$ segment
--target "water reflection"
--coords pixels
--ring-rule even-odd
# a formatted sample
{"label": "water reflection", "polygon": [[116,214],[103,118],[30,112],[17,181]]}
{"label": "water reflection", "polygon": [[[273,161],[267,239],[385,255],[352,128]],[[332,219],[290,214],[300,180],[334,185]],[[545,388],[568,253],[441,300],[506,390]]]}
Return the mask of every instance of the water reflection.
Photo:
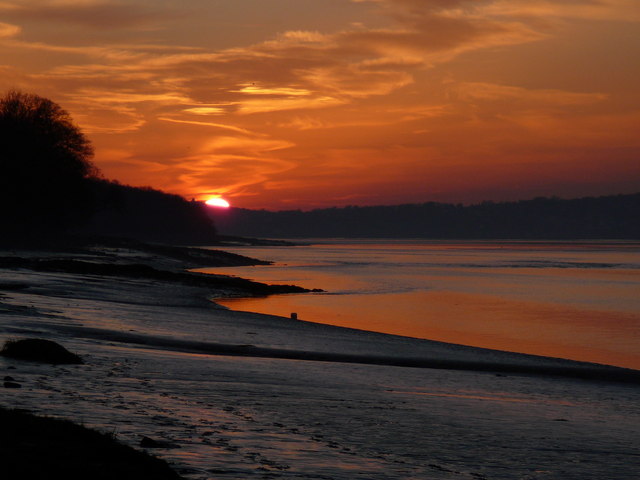
{"label": "water reflection", "polygon": [[269,283],[289,283],[326,289],[329,294],[275,296],[264,299],[226,299],[218,302],[233,309],[288,316],[293,312],[302,320],[477,346],[640,368],[640,248],[638,244],[584,243],[526,243],[506,244],[482,242],[471,244],[379,243],[318,245],[288,248],[232,249],[237,252],[277,262],[274,266],[215,269],[215,273],[229,273]]}

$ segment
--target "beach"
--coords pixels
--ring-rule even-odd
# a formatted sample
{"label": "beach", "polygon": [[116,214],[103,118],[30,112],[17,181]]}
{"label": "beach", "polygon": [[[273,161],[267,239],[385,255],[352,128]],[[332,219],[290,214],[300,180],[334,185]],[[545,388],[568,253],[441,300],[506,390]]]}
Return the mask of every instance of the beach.
{"label": "beach", "polygon": [[[157,440],[163,446],[147,450],[167,461],[186,479],[234,479],[257,478],[310,479],[634,479],[640,454],[640,373],[635,370],[471,347],[293,320],[286,317],[228,310],[210,301],[210,297],[264,295],[296,290],[292,287],[263,287],[221,277],[216,285],[194,274],[182,276],[187,269],[214,266],[216,253],[200,258],[163,251],[140,250],[128,245],[101,247],[71,252],[5,252],[0,275],[0,340],[35,337],[54,340],[81,356],[85,364],[55,366],[0,357],[0,368],[22,388],[4,389],[0,405],[71,420],[111,434],[123,443],[139,448],[143,436]],[[220,254],[218,262],[238,261]],[[53,261],[35,264],[33,259]]]}

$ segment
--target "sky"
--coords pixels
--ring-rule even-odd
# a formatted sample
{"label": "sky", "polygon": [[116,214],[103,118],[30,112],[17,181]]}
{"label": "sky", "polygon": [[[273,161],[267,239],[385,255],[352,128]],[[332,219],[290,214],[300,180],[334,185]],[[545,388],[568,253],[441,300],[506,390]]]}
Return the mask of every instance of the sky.
{"label": "sky", "polygon": [[526,199],[542,196],[576,197],[640,192],[640,0],[181,0],[0,0],[0,92],[17,89],[52,99],[68,111],[95,147],[95,163],[107,178],[137,186],[148,186],[199,200],[221,195],[234,206],[275,210],[352,205],[384,205],[433,201],[462,203]]}

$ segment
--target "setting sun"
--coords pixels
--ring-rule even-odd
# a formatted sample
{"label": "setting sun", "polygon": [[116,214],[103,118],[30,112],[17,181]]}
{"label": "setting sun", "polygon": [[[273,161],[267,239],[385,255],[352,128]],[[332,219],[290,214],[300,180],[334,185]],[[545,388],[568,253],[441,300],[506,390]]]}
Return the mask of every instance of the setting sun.
{"label": "setting sun", "polygon": [[640,82],[640,27],[639,0],[351,0],[316,2],[299,0],[218,2],[155,2],[147,0],[0,0],[0,92],[15,88],[33,92],[61,104],[77,122],[95,147],[95,163],[105,176],[133,186],[147,186],[190,199],[204,200],[227,194],[238,208],[280,210],[436,202],[468,204],[555,196],[571,198],[640,192]]}
{"label": "setting sun", "polygon": [[215,207],[229,208],[230,206],[229,202],[220,197],[213,197],[205,202],[207,205]]}

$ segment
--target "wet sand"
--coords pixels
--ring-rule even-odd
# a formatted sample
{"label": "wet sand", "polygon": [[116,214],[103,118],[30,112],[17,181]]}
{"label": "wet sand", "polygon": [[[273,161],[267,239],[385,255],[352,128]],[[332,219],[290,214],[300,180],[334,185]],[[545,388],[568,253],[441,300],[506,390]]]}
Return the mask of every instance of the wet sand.
{"label": "wet sand", "polygon": [[[13,268],[1,269],[0,295],[1,339],[37,336],[56,340],[83,357],[86,365],[61,368],[0,358],[0,369],[11,373],[24,388],[4,391],[0,404],[76,420],[106,431],[117,431],[118,439],[137,447],[142,436],[157,438],[175,447],[155,450],[187,478],[364,478],[632,478],[633,466],[639,455],[638,371],[393,336],[223,309],[208,301],[213,287],[155,278]],[[136,260],[159,270],[167,261],[130,252]]]}

